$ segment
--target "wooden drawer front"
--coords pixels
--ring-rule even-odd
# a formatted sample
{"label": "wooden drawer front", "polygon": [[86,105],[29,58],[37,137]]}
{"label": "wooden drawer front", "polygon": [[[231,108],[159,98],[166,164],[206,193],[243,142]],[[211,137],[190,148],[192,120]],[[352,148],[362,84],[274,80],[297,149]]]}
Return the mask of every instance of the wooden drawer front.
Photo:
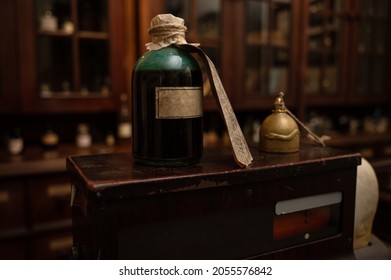
{"label": "wooden drawer front", "polygon": [[14,228],[23,227],[25,224],[25,203],[23,186],[21,181],[13,180],[7,180],[0,183],[0,230],[10,229]]}
{"label": "wooden drawer front", "polygon": [[[161,195],[140,197],[129,200],[116,200],[97,207],[99,212],[94,217],[99,224],[95,227],[101,229],[97,234],[109,236],[99,248],[102,258],[117,258],[108,251],[118,249],[119,259],[231,259],[254,258],[260,255],[276,252],[284,248],[300,246],[304,252],[308,244],[325,240],[333,240],[335,245],[320,253],[315,249],[306,254],[312,258],[329,258],[340,252],[348,252],[351,247],[352,232],[344,230],[353,226],[353,209],[347,209],[346,205],[354,205],[354,201],[348,200],[354,197],[355,170],[351,169],[308,174],[297,177],[288,177],[221,188],[214,188]],[[291,214],[279,213],[277,205],[289,204],[291,199],[298,209]],[[111,224],[123,226],[117,236],[113,238]],[[111,246],[106,252],[103,246]],[[118,244],[110,242],[114,240],[118,240]],[[102,233],[104,227],[107,231]]]}
{"label": "wooden drawer front", "polygon": [[65,175],[63,176],[41,178],[30,182],[29,191],[32,209],[32,223],[36,224],[62,220],[71,218],[70,198],[71,186],[68,179]]}
{"label": "wooden drawer front", "polygon": [[73,240],[71,230],[59,233],[55,233],[46,235],[38,236],[34,239],[33,244],[33,259],[45,260],[54,259],[71,259],[71,251],[73,244]]}
{"label": "wooden drawer front", "polygon": [[16,239],[14,240],[4,240],[0,241],[0,259],[3,260],[21,260],[28,259],[27,250],[27,243],[25,240],[21,239]]}

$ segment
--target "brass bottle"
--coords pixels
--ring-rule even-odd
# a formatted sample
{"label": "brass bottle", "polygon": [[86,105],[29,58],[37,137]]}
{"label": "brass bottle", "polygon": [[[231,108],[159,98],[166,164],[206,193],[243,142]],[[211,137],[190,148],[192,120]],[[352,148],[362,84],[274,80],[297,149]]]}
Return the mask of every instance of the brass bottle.
{"label": "brass bottle", "polygon": [[282,91],[276,99],[274,104],[275,108],[272,114],[267,117],[263,122],[260,128],[259,146],[260,150],[267,152],[276,153],[289,153],[298,152],[300,147],[300,133],[298,126],[296,122],[287,112],[284,101]]}

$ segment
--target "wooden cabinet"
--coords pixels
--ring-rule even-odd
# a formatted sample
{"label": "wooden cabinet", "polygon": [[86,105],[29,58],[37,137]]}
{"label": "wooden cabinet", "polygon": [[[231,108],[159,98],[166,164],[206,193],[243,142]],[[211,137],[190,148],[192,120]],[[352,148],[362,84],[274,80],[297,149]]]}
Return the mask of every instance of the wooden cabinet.
{"label": "wooden cabinet", "polygon": [[47,173],[14,177],[0,177],[0,259],[70,259],[72,243],[70,196],[71,188],[68,176],[64,173]]}
{"label": "wooden cabinet", "polygon": [[347,86],[348,78],[347,68],[348,64],[347,58],[348,54],[349,34],[347,23],[347,17],[346,10],[342,3],[346,3],[349,1],[302,1],[304,16],[303,60],[304,68],[302,82],[303,102],[308,103],[323,103],[328,101],[335,104],[343,102],[345,99],[344,93]]}
{"label": "wooden cabinet", "polygon": [[71,183],[65,167],[67,155],[78,155],[110,153],[119,153],[130,152],[130,142],[123,142],[113,146],[94,144],[88,149],[80,149],[72,145],[59,145],[56,151],[48,151],[40,147],[27,146],[21,155],[13,156],[0,150],[0,259],[68,259],[72,258],[71,250],[73,242],[72,236],[71,189]]}
{"label": "wooden cabinet", "polygon": [[20,231],[24,231],[26,224],[26,219],[24,209],[25,203],[25,199],[23,185],[21,181],[14,179],[10,179],[6,180],[2,180],[0,183],[0,231],[13,231],[11,230]]}
{"label": "wooden cabinet", "polygon": [[17,47],[16,49],[17,39],[17,34],[14,29],[17,20],[16,3],[12,0],[4,0],[1,5],[2,7],[0,11],[0,55],[1,59],[0,68],[0,113],[5,112],[5,113],[17,111],[18,110],[17,105],[19,93],[17,88],[18,82],[18,74],[17,69],[18,61]]}
{"label": "wooden cabinet", "polygon": [[124,22],[123,1],[104,0],[98,1],[85,0],[81,1],[74,0],[60,1],[31,0],[18,2],[19,67],[20,71],[20,88],[23,111],[36,113],[112,111],[116,110],[120,93],[126,90],[124,59],[125,55],[124,44]]}
{"label": "wooden cabinet", "polygon": [[302,83],[303,95],[303,102],[307,104],[324,104],[333,105],[337,104],[348,105],[379,105],[390,100],[386,90],[386,78],[390,71],[390,58],[385,51],[387,44],[387,39],[391,31],[387,22],[390,12],[388,1],[381,0],[375,1],[343,1],[321,0],[319,1],[303,1],[304,21],[304,43],[303,47],[304,53],[304,74]]}
{"label": "wooden cabinet", "polygon": [[[147,33],[150,20],[159,13],[171,13],[184,19],[188,28],[187,42],[198,42],[215,64],[234,109],[240,111],[247,110],[260,110],[269,108],[278,91],[290,92],[285,101],[292,106],[295,102],[295,94],[296,81],[292,67],[298,64],[297,32],[299,23],[298,6],[292,4],[288,1],[263,1],[255,0],[243,1],[221,0],[198,0],[176,1],[165,0],[167,1],[152,1],[140,1],[140,49],[143,53],[143,45],[150,40]],[[218,110],[211,97],[206,99],[205,106],[207,110]],[[208,83],[206,81],[205,91],[209,93]]]}
{"label": "wooden cabinet", "polygon": [[300,92],[299,117],[307,122],[311,128],[319,133],[331,135],[334,140],[328,143],[350,148],[362,152],[364,157],[370,158],[389,157],[389,154],[376,152],[386,145],[378,146],[384,139],[390,136],[390,114],[391,98],[388,92],[387,81],[391,76],[391,56],[384,50],[390,47],[389,38],[391,34],[391,30],[388,19],[391,14],[391,5],[386,0],[368,1],[305,0],[301,2],[303,14],[302,63],[302,75],[298,76]]}
{"label": "wooden cabinet", "polygon": [[26,238],[26,234],[28,230],[28,226],[26,214],[26,200],[23,183],[21,180],[15,179],[0,179],[0,259],[28,259],[28,242]]}
{"label": "wooden cabinet", "polygon": [[15,238],[11,239],[0,239],[0,260],[24,260],[28,259],[28,245],[27,241],[23,238]]}
{"label": "wooden cabinet", "polygon": [[72,257],[71,252],[73,241],[72,234],[70,229],[65,230],[47,234],[48,233],[36,235],[32,243],[32,259],[47,260],[54,260],[69,259]]}
{"label": "wooden cabinet", "polygon": [[70,197],[71,189],[69,183],[69,178],[64,174],[57,174],[54,176],[47,175],[41,178],[35,178],[33,177],[28,179],[28,197],[30,198],[29,202],[31,206],[31,210],[30,214],[31,222],[35,225],[39,225],[45,223],[55,222],[59,220],[70,220],[71,218],[69,204],[70,206]]}
{"label": "wooden cabinet", "polygon": [[390,77],[390,71],[391,57],[388,51],[390,44],[390,40],[391,28],[389,19],[391,15],[391,5],[389,1],[383,0],[377,0],[375,1],[351,1],[352,9],[351,20],[352,30],[351,35],[352,49],[352,87],[350,91],[353,96],[350,101],[353,103],[365,103],[369,102],[377,104],[384,102],[390,103],[390,99],[388,82]]}
{"label": "wooden cabinet", "polygon": [[296,76],[295,68],[299,62],[297,53],[299,49],[297,48],[298,36],[297,32],[299,20],[298,11],[298,7],[289,1],[259,1],[251,0],[249,1],[232,1],[235,6],[233,15],[237,15],[238,19],[234,20],[239,36],[231,42],[235,44],[234,51],[238,67],[235,71],[234,77],[237,76],[239,81],[235,91],[240,94],[236,97],[240,102],[242,107],[251,110],[255,108],[261,109],[270,108],[272,101],[280,91],[287,92],[286,101],[291,108],[295,106],[295,98]]}
{"label": "wooden cabinet", "polygon": [[255,112],[271,108],[274,98],[280,90],[286,92],[286,103],[302,120],[309,119],[310,112],[320,106],[327,110],[331,108],[337,109],[337,114],[342,115],[340,106],[349,106],[353,110],[358,106],[368,106],[363,109],[370,113],[378,107],[390,106],[391,100],[386,90],[386,82],[390,77],[391,60],[386,51],[390,43],[388,39],[391,31],[387,20],[390,14],[390,5],[386,0],[368,1],[305,0],[296,1],[268,0],[218,0],[210,1],[194,0],[180,1],[162,0],[153,5],[148,1],[140,1],[140,41],[141,45],[149,41],[147,31],[150,19],[158,13],[169,12],[184,18],[189,29],[188,38],[189,42],[200,42],[201,46],[217,65],[225,87],[236,111]]}

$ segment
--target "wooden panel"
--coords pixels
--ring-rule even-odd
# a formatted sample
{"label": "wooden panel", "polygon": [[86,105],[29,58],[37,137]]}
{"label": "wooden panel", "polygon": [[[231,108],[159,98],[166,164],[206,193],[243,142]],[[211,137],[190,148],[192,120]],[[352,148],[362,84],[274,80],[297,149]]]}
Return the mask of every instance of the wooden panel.
{"label": "wooden panel", "polygon": [[0,183],[0,230],[7,230],[24,227],[26,219],[25,216],[25,200],[22,181],[16,180],[2,180]]}
{"label": "wooden panel", "polygon": [[[37,59],[37,45],[38,39],[36,30],[34,6],[34,1],[26,1],[18,0],[17,3],[19,15],[17,24],[20,47],[19,57],[21,62],[19,74],[21,78],[21,97],[23,112],[28,113],[40,113],[99,112],[113,112],[117,110],[119,92],[120,93],[126,90],[125,71],[123,64],[123,59],[125,55],[124,46],[124,22],[123,1],[107,0],[109,23],[108,21],[109,35],[109,39],[107,39],[109,46],[109,68],[110,84],[112,88],[112,95],[108,96],[92,95],[88,97],[83,97],[79,92],[71,97],[61,96],[46,98],[40,97],[39,90],[39,85],[37,79],[37,67],[39,63]],[[77,33],[68,36],[72,39],[72,47],[73,55],[71,55],[74,68],[74,81],[76,85],[79,83],[79,78],[80,71],[76,67],[80,62],[79,60],[80,42],[90,41],[90,35],[86,37],[86,33],[82,33],[82,39]],[[102,40],[106,40],[106,36],[103,36]],[[71,1],[76,4],[76,0]]]}
{"label": "wooden panel", "polygon": [[17,16],[16,11],[16,5],[14,0],[3,0],[1,4],[0,15],[0,68],[0,112],[17,112],[17,104],[19,92],[17,87],[18,83],[17,72],[18,67],[17,50],[17,34],[15,31],[14,27],[16,23]]}
{"label": "wooden panel", "polygon": [[32,259],[46,260],[53,259],[57,260],[66,259],[72,259],[72,252],[71,250],[73,241],[71,231],[63,231],[65,232],[54,233],[42,235],[35,237],[32,245],[33,249],[33,254]]}
{"label": "wooden panel", "polygon": [[29,181],[29,195],[31,206],[31,223],[34,225],[61,220],[70,219],[71,215],[70,202],[70,198],[71,186],[68,178],[64,175],[59,175],[57,176],[49,176],[34,178],[33,176]]}
{"label": "wooden panel", "polygon": [[28,247],[27,243],[25,239],[13,239],[11,240],[4,240],[0,241],[0,260],[23,260],[28,259]]}

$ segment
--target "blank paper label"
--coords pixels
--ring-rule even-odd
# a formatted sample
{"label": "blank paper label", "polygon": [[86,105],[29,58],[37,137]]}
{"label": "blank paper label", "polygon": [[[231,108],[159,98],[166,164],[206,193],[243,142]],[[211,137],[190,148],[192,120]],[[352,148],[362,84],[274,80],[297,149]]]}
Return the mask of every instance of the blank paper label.
{"label": "blank paper label", "polygon": [[173,119],[188,118],[201,117],[203,114],[203,100],[202,87],[156,87],[156,119]]}

